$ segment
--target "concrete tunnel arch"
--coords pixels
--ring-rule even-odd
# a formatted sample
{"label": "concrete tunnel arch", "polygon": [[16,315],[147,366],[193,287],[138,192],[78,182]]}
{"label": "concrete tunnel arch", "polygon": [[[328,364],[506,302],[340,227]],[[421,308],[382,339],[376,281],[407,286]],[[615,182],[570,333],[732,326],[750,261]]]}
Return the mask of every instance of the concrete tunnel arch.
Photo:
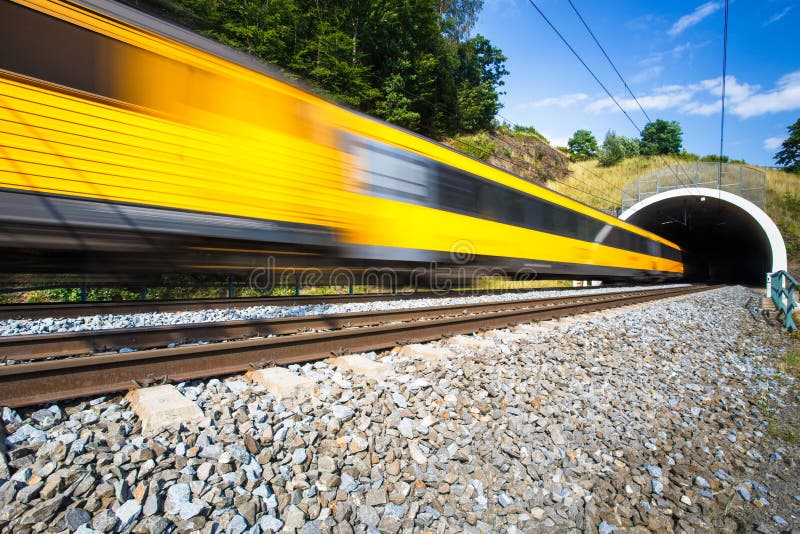
{"label": "concrete tunnel arch", "polygon": [[777,226],[765,212],[753,203],[740,196],[723,190],[697,187],[665,191],[641,200],[623,212],[619,218],[646,229],[678,244],[685,250],[686,274],[687,278],[694,281],[713,281],[758,284],[764,283],[764,273],[787,269],[787,254],[784,240]]}

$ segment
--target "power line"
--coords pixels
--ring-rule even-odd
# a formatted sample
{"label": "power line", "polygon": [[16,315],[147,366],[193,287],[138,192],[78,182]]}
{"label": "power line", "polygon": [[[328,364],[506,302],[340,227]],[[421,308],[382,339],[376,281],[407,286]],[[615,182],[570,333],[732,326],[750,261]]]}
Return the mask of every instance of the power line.
{"label": "power line", "polygon": [[637,98],[634,94],[617,68],[607,53],[605,49],[601,44],[571,0],[567,0],[575,13],[578,17],[585,28],[601,51],[615,72],[622,82],[625,88],[637,104],[640,110],[641,110],[648,122],[653,122]]}
{"label": "power line", "polygon": [[[601,87],[609,97],[625,116],[641,136],[643,132],[617,100],[577,52],[543,12],[536,4],[533,0],[528,0],[529,2],[561,40]],[[603,52],[605,56],[622,80],[627,89],[630,90],[611,60],[585,22],[584,25]],[[691,182],[691,178],[677,159],[675,157],[677,165]],[[570,4],[583,22],[583,19],[570,0]],[[676,181],[680,179],[676,169],[674,172]],[[649,118],[639,103],[640,108],[648,119]],[[662,155],[658,154],[660,158],[666,162]],[[671,169],[670,165],[666,166]]]}
{"label": "power line", "polygon": [[722,62],[722,87],[721,110],[720,133],[720,169],[723,155],[724,129],[725,111],[726,83],[727,53],[728,29],[728,17],[729,13],[728,8],[729,0],[725,0],[724,11],[723,49]]}
{"label": "power line", "polygon": [[[616,205],[616,201],[610,199],[590,192],[590,191],[581,189],[552,177],[549,178],[549,179],[592,197],[608,202],[612,206]],[[418,95],[416,95],[408,91],[403,87],[398,89],[407,96],[420,100],[423,98]],[[459,142],[478,150],[482,149],[476,145],[472,144],[462,138]],[[495,154],[497,158],[508,162],[513,165],[515,162],[508,158]],[[591,186],[581,180],[577,181],[590,189]],[[513,121],[508,121],[513,125]],[[614,187],[613,184],[608,183]],[[506,118],[501,116],[501,118]],[[587,170],[591,171],[583,167]]]}

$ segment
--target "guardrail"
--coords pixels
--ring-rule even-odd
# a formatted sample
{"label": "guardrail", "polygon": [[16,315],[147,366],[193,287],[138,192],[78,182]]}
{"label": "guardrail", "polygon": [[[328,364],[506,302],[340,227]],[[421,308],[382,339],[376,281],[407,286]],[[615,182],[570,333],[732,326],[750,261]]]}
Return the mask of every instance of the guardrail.
{"label": "guardrail", "polygon": [[798,282],[785,271],[778,271],[768,275],[768,280],[770,295],[779,312],[784,315],[784,326],[791,332],[797,328],[792,316],[793,310],[798,309],[798,304],[794,297],[795,290],[799,287]]}
{"label": "guardrail", "polygon": [[676,189],[703,188],[717,189],[738,195],[750,201],[763,210],[766,204],[766,172],[744,165],[713,162],[697,162],[686,162],[653,171],[624,186],[622,190],[622,210],[627,209],[644,199],[662,192]]}

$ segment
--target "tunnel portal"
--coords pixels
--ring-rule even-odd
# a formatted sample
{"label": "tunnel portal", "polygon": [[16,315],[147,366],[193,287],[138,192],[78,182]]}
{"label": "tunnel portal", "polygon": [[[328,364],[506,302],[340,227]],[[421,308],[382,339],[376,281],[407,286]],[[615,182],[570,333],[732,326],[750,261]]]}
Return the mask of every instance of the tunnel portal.
{"label": "tunnel portal", "polygon": [[684,251],[687,280],[755,284],[763,284],[765,274],[786,268],[787,261],[784,241],[774,222],[756,205],[737,195],[716,189],[700,188],[668,190],[641,200],[621,214],[620,218],[657,234],[679,245]]}

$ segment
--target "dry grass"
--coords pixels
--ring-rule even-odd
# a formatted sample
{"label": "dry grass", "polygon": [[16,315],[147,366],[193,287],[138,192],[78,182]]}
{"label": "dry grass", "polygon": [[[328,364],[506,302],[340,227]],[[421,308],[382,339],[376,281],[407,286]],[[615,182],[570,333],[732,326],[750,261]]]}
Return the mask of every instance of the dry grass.
{"label": "dry grass", "polygon": [[[621,206],[621,188],[643,175],[666,166],[663,158],[639,156],[625,160],[616,166],[606,167],[599,166],[596,160],[570,163],[571,175],[560,182],[551,181],[546,186],[596,208],[605,210]],[[780,229],[786,242],[789,256],[789,271],[795,273],[800,272],[800,211],[797,207],[800,203],[800,176],[781,171],[753,166],[766,172],[767,198],[766,211]],[[695,163],[687,161],[680,164],[691,165]]]}
{"label": "dry grass", "polygon": [[621,193],[622,187],[642,175],[663,167],[665,163],[661,159],[639,156],[627,159],[615,166],[609,167],[601,167],[596,160],[569,163],[571,175],[560,183],[556,182],[548,182],[548,187],[591,206],[601,209],[617,208],[621,203]]}

